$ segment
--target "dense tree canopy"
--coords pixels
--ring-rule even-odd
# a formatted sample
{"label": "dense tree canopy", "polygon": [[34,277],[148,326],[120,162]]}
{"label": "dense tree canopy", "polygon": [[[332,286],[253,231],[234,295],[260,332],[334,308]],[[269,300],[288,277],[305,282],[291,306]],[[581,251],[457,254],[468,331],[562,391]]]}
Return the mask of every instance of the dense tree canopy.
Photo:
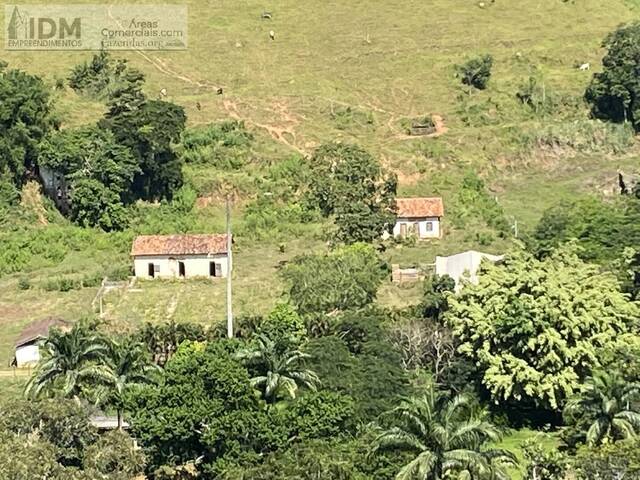
{"label": "dense tree canopy", "polygon": [[16,186],[20,187],[26,179],[28,172],[35,175],[39,150],[39,143],[56,124],[53,117],[49,90],[40,78],[18,70],[6,69],[6,63],[0,62],[0,175],[8,174]]}
{"label": "dense tree canopy", "polygon": [[603,71],[595,74],[585,94],[585,98],[592,106],[593,116],[615,122],[630,122],[636,131],[640,130],[640,83],[638,79],[640,75],[640,23],[635,23],[620,28],[608,35],[602,46],[608,50],[603,59]]}
{"label": "dense tree canopy", "polygon": [[337,228],[336,240],[348,243],[373,241],[378,238],[392,227],[395,219],[395,196],[397,185],[397,179],[395,175],[385,172],[378,161],[366,151],[355,145],[336,143],[320,146],[310,158],[311,170],[309,189],[309,201],[327,216],[334,215]]}
{"label": "dense tree canopy", "polygon": [[620,291],[618,283],[612,275],[600,272],[596,266],[583,263],[577,256],[573,246],[566,246],[541,261],[524,252],[513,252],[502,265],[486,265],[478,286],[467,285],[459,296],[449,298],[450,309],[446,317],[460,343],[459,351],[479,365],[482,371],[482,381],[496,402],[522,401],[557,409],[574,393],[591,369],[598,366],[604,349],[612,347],[618,335],[633,329],[638,315],[637,307],[628,301]]}

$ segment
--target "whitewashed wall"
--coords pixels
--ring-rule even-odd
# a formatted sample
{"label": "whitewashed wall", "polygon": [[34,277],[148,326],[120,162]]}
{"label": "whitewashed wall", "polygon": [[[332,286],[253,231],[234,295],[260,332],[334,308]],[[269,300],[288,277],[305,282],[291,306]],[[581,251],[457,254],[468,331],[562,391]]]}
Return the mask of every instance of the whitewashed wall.
{"label": "whitewashed wall", "polygon": [[[441,234],[440,229],[440,221],[438,217],[410,218],[402,218],[398,217],[396,221],[393,231],[394,236],[400,236],[402,227],[403,224],[407,226],[407,233],[411,232],[412,229],[415,229],[415,225],[418,224],[418,231],[414,233],[421,239],[434,238],[440,238]],[[433,227],[432,231],[427,231],[427,223],[432,221]]]}
{"label": "whitewashed wall", "polygon": [[135,276],[141,278],[150,278],[148,274],[149,270],[149,264],[152,263],[159,266],[159,270],[155,274],[156,278],[179,278],[179,271],[178,262],[184,262],[185,266],[185,277],[210,277],[210,262],[214,262],[220,264],[222,277],[226,277],[228,272],[228,259],[226,254],[219,254],[217,255],[198,255],[176,256],[138,256],[134,258],[134,264]]}
{"label": "whitewashed wall", "polygon": [[36,364],[40,360],[39,347],[37,344],[31,344],[17,347],[15,353],[16,363],[18,368]]}

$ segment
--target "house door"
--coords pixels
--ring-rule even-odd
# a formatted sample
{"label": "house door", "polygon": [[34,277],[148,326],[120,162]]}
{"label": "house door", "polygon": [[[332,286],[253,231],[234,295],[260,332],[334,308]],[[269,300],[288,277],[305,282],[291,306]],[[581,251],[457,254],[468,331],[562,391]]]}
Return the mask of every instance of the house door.
{"label": "house door", "polygon": [[222,268],[221,264],[214,262],[210,262],[209,276],[214,277],[221,277],[222,275]]}
{"label": "house door", "polygon": [[179,261],[178,264],[178,273],[180,277],[185,277],[185,263],[181,261]]}
{"label": "house door", "polygon": [[152,278],[156,277],[155,276],[155,268],[153,263],[149,263],[148,266],[148,276]]}
{"label": "house door", "polygon": [[402,237],[406,237],[407,235],[407,224],[403,223],[401,224],[400,225],[400,236]]}

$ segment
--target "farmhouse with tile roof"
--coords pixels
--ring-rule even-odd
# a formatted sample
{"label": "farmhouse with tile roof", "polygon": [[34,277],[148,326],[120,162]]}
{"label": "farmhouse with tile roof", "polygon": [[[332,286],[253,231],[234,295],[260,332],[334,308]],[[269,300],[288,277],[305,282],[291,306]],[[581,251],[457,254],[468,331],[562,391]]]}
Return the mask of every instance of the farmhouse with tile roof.
{"label": "farmhouse with tile roof", "polygon": [[397,217],[393,232],[394,236],[399,237],[406,237],[414,235],[419,239],[441,238],[442,234],[441,225],[441,220],[444,214],[443,202],[441,197],[422,197],[418,198],[397,198]]}
{"label": "farmhouse with tile roof", "polygon": [[135,277],[142,278],[226,277],[229,267],[229,256],[227,250],[227,234],[214,234],[212,235],[143,235],[136,238],[133,243],[131,253],[134,264]]}

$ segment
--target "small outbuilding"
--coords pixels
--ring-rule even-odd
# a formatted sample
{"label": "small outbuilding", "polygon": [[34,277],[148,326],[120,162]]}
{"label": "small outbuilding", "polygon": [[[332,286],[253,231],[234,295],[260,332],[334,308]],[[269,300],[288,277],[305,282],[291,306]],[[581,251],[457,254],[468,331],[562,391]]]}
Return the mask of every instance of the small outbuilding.
{"label": "small outbuilding", "polygon": [[24,328],[21,333],[15,344],[15,353],[13,365],[19,368],[33,366],[39,362],[40,358],[40,353],[39,348],[42,341],[49,336],[49,331],[53,328],[57,328],[63,331],[67,331],[71,329],[71,324],[64,320],[50,317],[31,323]]}
{"label": "small outbuilding", "polygon": [[397,216],[393,231],[393,236],[403,238],[415,236],[419,239],[425,239],[442,238],[441,220],[444,215],[444,211],[442,198],[438,197],[421,197],[417,198],[396,198],[397,212]]}
{"label": "small outbuilding", "polygon": [[455,281],[456,287],[456,291],[459,291],[462,285],[462,279],[466,280],[474,284],[478,284],[478,277],[477,272],[483,260],[487,260],[493,262],[499,262],[503,260],[504,255],[493,255],[472,250],[449,256],[444,257],[440,256],[436,256],[435,268],[436,274],[440,276],[448,275]]}
{"label": "small outbuilding", "polygon": [[229,253],[227,249],[227,234],[200,234],[198,235],[143,235],[136,238],[133,243],[131,253],[133,259],[135,276],[139,278],[178,278],[201,277],[226,277],[229,269]]}

